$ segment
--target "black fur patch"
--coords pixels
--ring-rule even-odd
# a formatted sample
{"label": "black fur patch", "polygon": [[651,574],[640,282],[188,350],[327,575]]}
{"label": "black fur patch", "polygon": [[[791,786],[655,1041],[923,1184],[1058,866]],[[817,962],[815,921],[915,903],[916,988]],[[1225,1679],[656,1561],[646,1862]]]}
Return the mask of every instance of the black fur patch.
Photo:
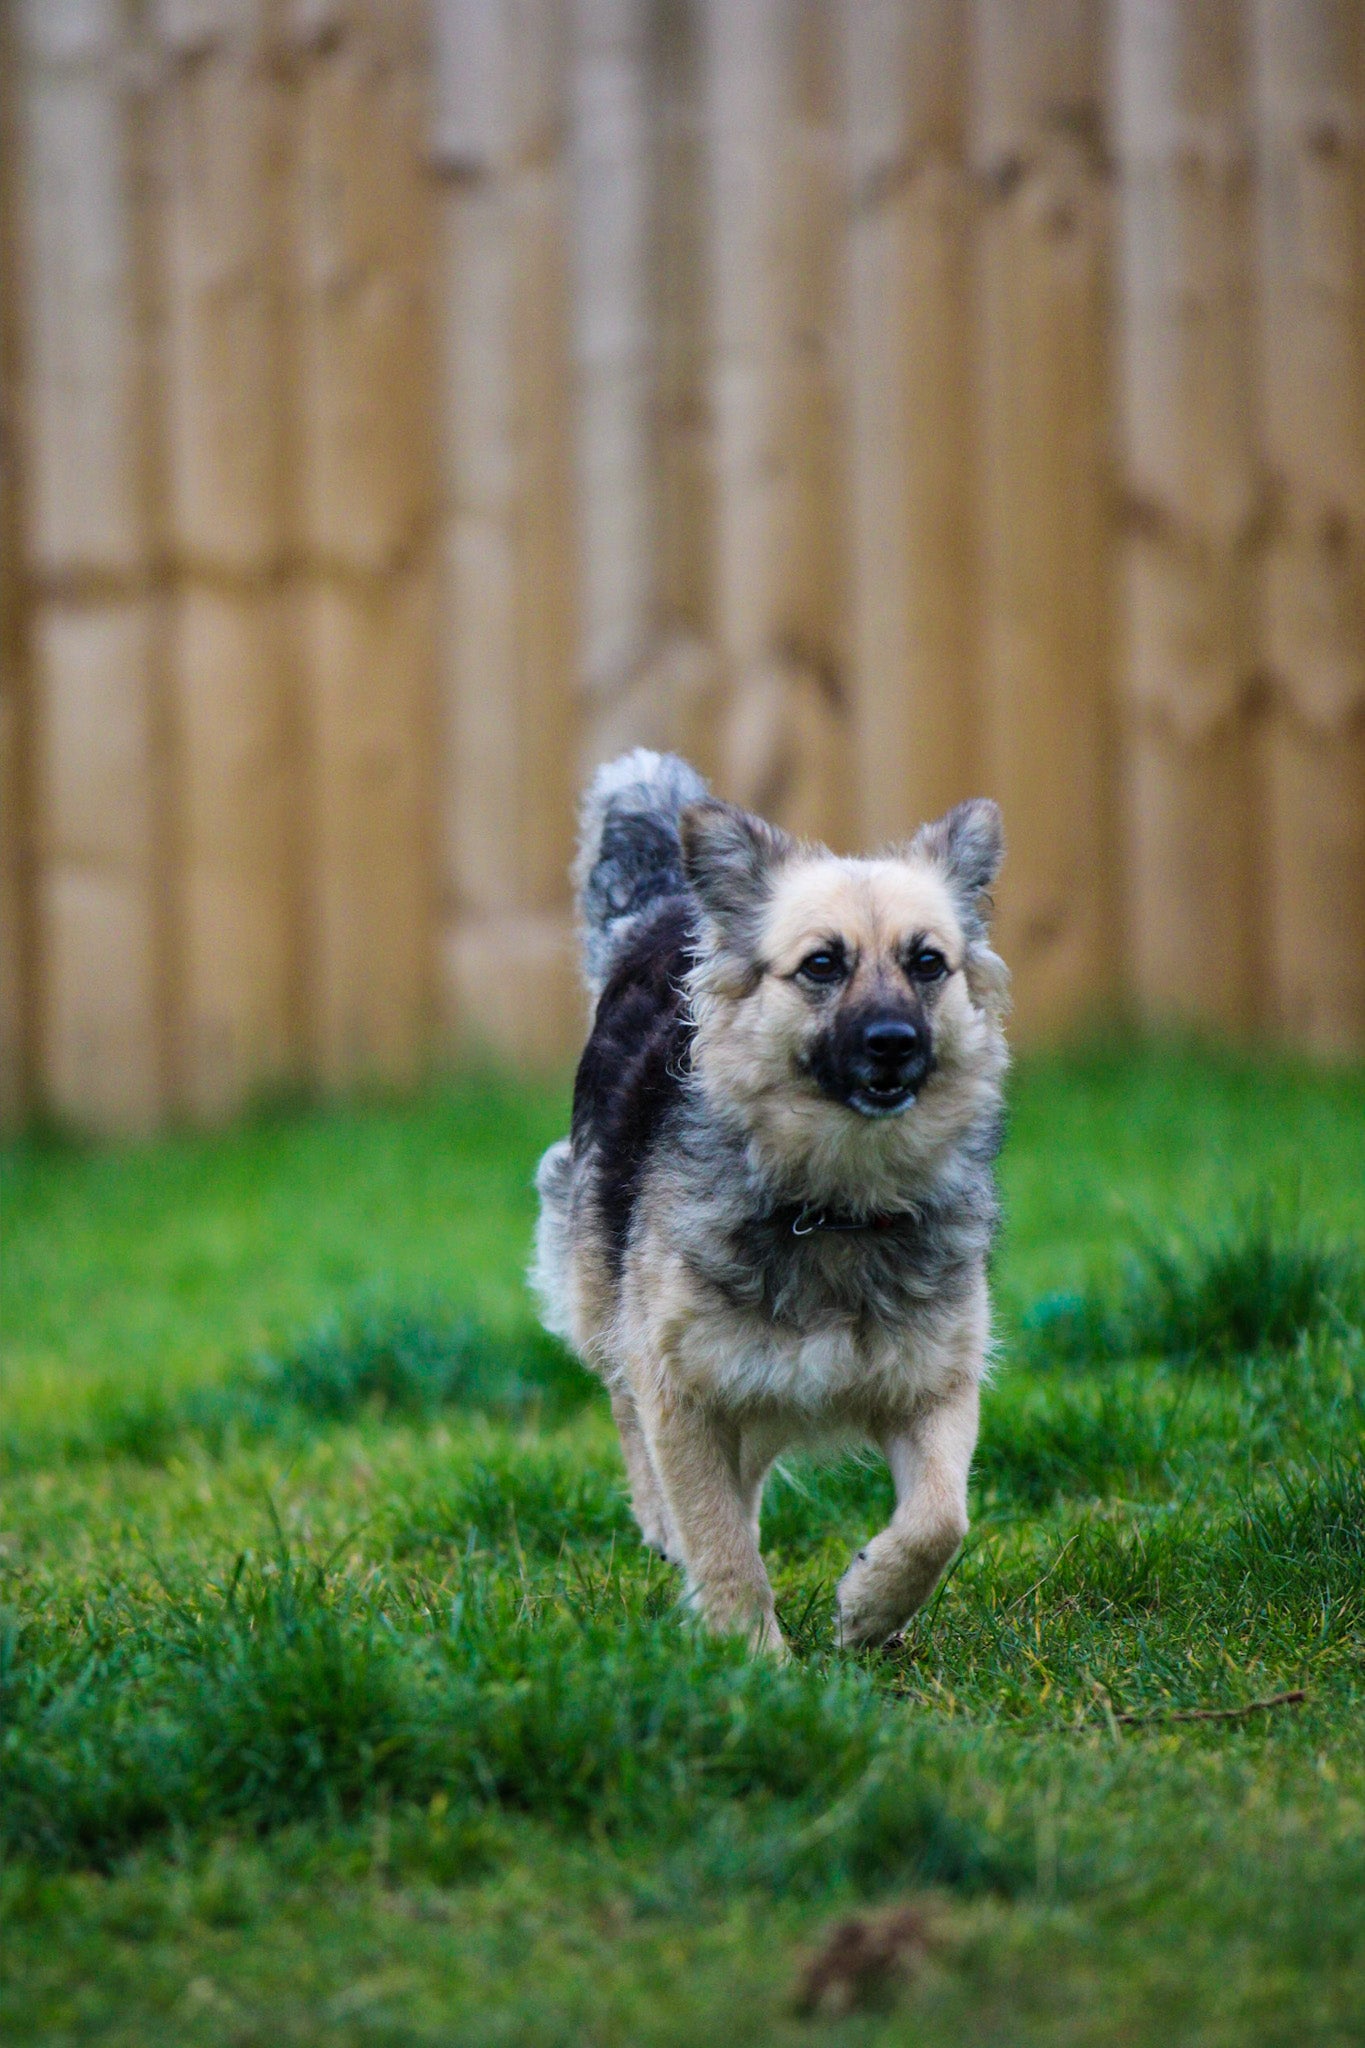
{"label": "black fur patch", "polygon": [[603,827],[597,856],[582,892],[581,911],[586,924],[605,930],[618,920],[645,912],[651,904],[681,893],[685,887],[679,838],[673,823],[646,812],[609,810]]}
{"label": "black fur patch", "polygon": [[867,1002],[841,1002],[826,1027],[813,1040],[808,1059],[809,1073],[825,1095],[834,1101],[849,1102],[860,1089],[879,1078],[877,1063],[865,1051],[865,1032],[870,1023],[892,1019],[910,1024],[919,1032],[920,1042],[915,1056],[906,1058],[905,1082],[916,1091],[923,1086],[933,1067],[933,1041],[930,1021],[923,1003],[914,993],[899,1002],[888,1002],[883,996]]}
{"label": "black fur patch", "polygon": [[683,985],[696,935],[694,908],[687,898],[668,897],[628,941],[599,998],[591,1033],[577,1069],[572,1116],[572,1144],[577,1156],[590,1144],[596,1149],[595,1192],[616,1272],[625,1254],[641,1174],[665,1120],[680,1095],[682,1077],[690,1066],[693,1027],[687,1009]]}

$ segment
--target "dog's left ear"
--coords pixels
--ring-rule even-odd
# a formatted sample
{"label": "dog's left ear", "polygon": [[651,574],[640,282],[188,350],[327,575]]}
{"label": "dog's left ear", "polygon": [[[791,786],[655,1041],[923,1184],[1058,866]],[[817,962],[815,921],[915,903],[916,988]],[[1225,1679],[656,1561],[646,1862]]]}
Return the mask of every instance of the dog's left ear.
{"label": "dog's left ear", "polygon": [[988,892],[999,871],[1004,852],[1001,813],[994,800],[979,798],[957,804],[940,819],[919,829],[911,845],[910,854],[933,862],[944,876],[954,896],[967,944],[963,968],[973,1001],[1001,1025],[1009,1007],[1009,971],[988,943],[990,900]]}
{"label": "dog's left ear", "polygon": [[723,801],[710,799],[687,806],[681,813],[679,827],[685,875],[705,911],[729,941],[747,943],[746,928],[768,897],[773,873],[795,850],[795,842],[785,833],[761,819]]}
{"label": "dog's left ear", "polygon": [[985,936],[990,905],[987,894],[1000,869],[1004,851],[1000,807],[990,798],[975,798],[957,804],[940,819],[919,829],[911,844],[910,853],[933,862],[948,880],[969,937]]}

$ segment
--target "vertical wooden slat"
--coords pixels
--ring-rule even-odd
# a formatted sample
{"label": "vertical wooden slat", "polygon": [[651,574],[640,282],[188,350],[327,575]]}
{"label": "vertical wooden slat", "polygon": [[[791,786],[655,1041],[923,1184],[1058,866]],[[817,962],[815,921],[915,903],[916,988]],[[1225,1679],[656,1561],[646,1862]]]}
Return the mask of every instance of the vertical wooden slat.
{"label": "vertical wooden slat", "polygon": [[428,749],[423,742],[432,641],[433,581],[424,563],[385,579],[352,582],[336,576],[310,578],[299,599],[307,671],[312,890],[310,1002],[313,1072],[326,1087],[412,1079],[426,1046],[429,925],[427,876]]}
{"label": "vertical wooden slat", "polygon": [[165,244],[160,256],[166,317],[167,474],[172,558],[181,574],[252,580],[280,570],[286,541],[279,416],[283,405],[280,218],[284,115],[277,53],[270,39],[268,0],[157,0],[156,23],[163,68],[159,170],[166,203]]}
{"label": "vertical wooden slat", "polygon": [[318,566],[383,574],[414,549],[430,518],[432,479],[428,445],[430,350],[424,269],[430,249],[423,168],[424,11],[417,0],[392,0],[382,9],[359,0],[298,0],[290,14],[299,79],[295,259],[301,271],[297,330],[301,547]]}
{"label": "vertical wooden slat", "polygon": [[1111,990],[1114,961],[1107,727],[1106,332],[1107,207],[1102,168],[1100,10],[1095,0],[974,0],[973,148],[980,186],[978,425],[981,487],[981,603],[982,781],[1003,805],[1008,853],[999,895],[998,936],[1012,968],[1020,1029],[1039,1033],[1072,1027],[1103,1005]]}
{"label": "vertical wooden slat", "polygon": [[43,975],[40,1049],[42,1098],[59,1117],[106,1132],[150,1129],[165,1109],[160,1046],[155,817],[157,789],[156,734],[149,682],[155,664],[155,626],[148,599],[40,605],[32,628],[37,704],[35,776]]}
{"label": "vertical wooden slat", "polygon": [[19,274],[15,208],[17,161],[14,91],[18,57],[12,12],[0,12],[0,274],[9,288],[0,294],[0,1132],[9,1133],[21,1125],[29,1107],[30,1071],[29,1044],[34,964],[26,858],[26,688],[20,558],[22,539],[19,468],[18,305]]}
{"label": "vertical wooden slat", "polygon": [[520,693],[526,711],[520,730],[523,903],[532,910],[552,910],[565,901],[565,858],[573,793],[576,726],[573,685],[577,642],[569,351],[567,170],[560,152],[527,172],[515,196],[513,233],[519,268],[511,321],[518,481],[514,534],[519,567],[516,616]]}
{"label": "vertical wooden slat", "polygon": [[429,831],[428,818],[429,704],[434,656],[431,638],[433,481],[428,444],[432,381],[425,271],[429,258],[423,129],[424,13],[412,0],[381,9],[351,1],[298,0],[285,15],[297,69],[292,331],[300,582],[296,618],[308,795],[306,985],[312,1066],[327,1085],[412,1078],[428,1037]]}
{"label": "vertical wooden slat", "polygon": [[[0,563],[0,1131],[10,1132],[21,1124],[28,1104],[27,1020],[27,936],[22,869],[21,676],[18,659],[17,604],[11,578]],[[10,479],[8,464],[0,460],[0,493],[8,494]],[[8,541],[10,529],[8,516],[0,518],[0,542]]]}
{"label": "vertical wooden slat", "polygon": [[157,890],[156,627],[150,580],[153,540],[148,487],[137,179],[132,142],[137,113],[123,10],[111,0],[27,0],[19,15],[18,80],[20,267],[24,282],[21,337],[25,389],[26,565],[33,599],[34,767],[37,934],[43,962],[38,1057],[41,1096],[56,1114],[103,1129],[146,1128],[165,1106],[163,937]]}
{"label": "vertical wooden slat", "polygon": [[1253,390],[1243,11],[1234,0],[1117,0],[1114,79],[1120,186],[1122,281],[1120,313],[1127,523],[1124,599],[1128,888],[1133,979],[1143,1014],[1227,1029],[1244,1027],[1253,1013],[1253,796],[1247,698],[1256,668],[1254,584],[1258,489]]}
{"label": "vertical wooden slat", "polygon": [[281,593],[286,547],[282,417],[285,402],[281,289],[281,93],[263,0],[160,0],[156,22],[162,65],[157,156],[165,207],[160,269],[166,328],[167,545],[173,578],[169,658],[179,831],[175,899],[180,928],[180,1035],[177,1064],[184,1107],[198,1117],[222,1115],[293,1071],[290,953],[296,938],[288,830],[287,651]]}
{"label": "vertical wooden slat", "polygon": [[194,1118],[217,1118],[241,1107],[253,1094],[279,1085],[299,1072],[291,1011],[291,953],[297,936],[289,809],[294,797],[286,745],[284,605],[273,582],[251,592],[196,579],[175,595],[171,647],[181,832],[176,891],[180,925],[182,1006],[179,1066],[183,1105]]}
{"label": "vertical wooden slat", "polygon": [[[828,584],[821,550],[832,529],[810,521],[811,476],[803,472],[799,429],[819,426],[831,316],[830,305],[810,306],[810,239],[825,227],[819,170],[812,175],[810,123],[819,126],[819,97],[802,92],[827,51],[810,51],[811,29],[832,29],[785,0],[707,0],[706,9],[714,443],[714,561],[716,636],[730,702],[722,746],[722,786],[737,799],[820,838],[842,839],[848,791],[838,620],[810,615],[809,578]],[[820,465],[825,511],[837,498],[840,480]],[[837,165],[831,151],[824,174],[837,191]]]}
{"label": "vertical wooden slat", "polygon": [[694,695],[676,703],[677,743],[710,774],[716,770],[714,612],[711,535],[714,517],[714,436],[711,409],[707,178],[708,136],[701,0],[655,0],[650,9],[650,94],[655,172],[651,315],[654,328],[655,389],[659,604],[673,646],[696,649],[691,678]]}
{"label": "vertical wooden slat", "polygon": [[839,171],[828,120],[832,22],[827,13],[785,0],[707,0],[705,19],[711,166],[712,377],[716,489],[713,545],[717,644],[727,679],[730,707],[722,753],[722,782],[734,795],[800,830],[839,840],[843,835],[848,787],[840,657],[842,620],[829,615],[831,577],[825,555],[842,485],[823,445],[823,415],[831,400],[829,353],[834,311],[821,287],[820,236],[827,231]]}
{"label": "vertical wooden slat", "polygon": [[[579,564],[579,677],[584,696],[580,770],[585,777],[597,763],[636,743],[695,752],[713,718],[715,663],[692,621],[666,610],[666,538],[661,502],[665,488],[665,441],[678,430],[676,414],[665,425],[660,370],[667,312],[669,339],[676,339],[690,312],[686,280],[667,277],[660,245],[669,200],[674,243],[679,194],[666,197],[659,184],[663,111],[676,96],[677,81],[659,70],[648,0],[577,0],[568,60],[571,85],[573,405],[577,461],[574,482]],[[679,55],[679,23],[664,24],[672,55]],[[695,182],[681,197],[696,201]]]}
{"label": "vertical wooden slat", "polygon": [[718,483],[716,554],[719,623],[724,651],[736,677],[773,658],[784,615],[783,579],[791,517],[790,453],[783,439],[784,345],[789,330],[792,289],[790,253],[783,243],[782,185],[784,132],[791,120],[792,68],[784,0],[712,0],[707,11],[709,73],[714,380]]}
{"label": "vertical wooden slat", "polygon": [[964,137],[967,14],[963,0],[843,0],[842,17],[847,144],[846,261],[851,310],[849,435],[852,478],[854,701],[861,832],[869,841],[889,840],[968,794],[973,767],[974,552],[971,443],[970,196]]}
{"label": "vertical wooden slat", "polygon": [[785,175],[783,236],[793,271],[791,326],[783,341],[790,369],[788,428],[792,450],[792,557],[787,573],[789,615],[785,630],[786,646],[806,661],[818,683],[820,744],[829,750],[821,771],[827,785],[823,830],[841,842],[856,825],[848,760],[847,476],[843,435],[846,411],[842,374],[847,343],[843,254],[844,133],[838,17],[826,0],[792,0],[793,119]]}
{"label": "vertical wooden slat", "polygon": [[1319,1053],[1340,1057],[1365,1043],[1365,11],[1353,0],[1256,0],[1254,24],[1261,274],[1259,331],[1265,444],[1277,501],[1265,572],[1265,643],[1273,695],[1265,736],[1270,1013],[1276,1030]]}
{"label": "vertical wooden slat", "polygon": [[442,397],[442,583],[440,1000],[444,1028],[453,1043],[480,1043],[507,1059],[562,1057],[579,1024],[566,893],[575,781],[573,695],[575,654],[569,381],[562,11],[544,0],[438,0],[432,14],[436,61],[430,144],[440,215],[439,321],[445,370]]}
{"label": "vertical wooden slat", "polygon": [[574,0],[570,51],[574,350],[578,504],[582,571],[579,590],[580,674],[591,699],[606,702],[640,672],[659,625],[655,584],[658,547],[653,486],[651,318],[649,260],[652,210],[645,0]]}
{"label": "vertical wooden slat", "polygon": [[8,595],[0,594],[7,616],[0,623],[6,644],[0,651],[0,1132],[8,1133],[21,1125],[27,1106],[26,960],[21,857],[19,674],[11,652]]}
{"label": "vertical wooden slat", "polygon": [[140,370],[136,310],[132,171],[129,142],[130,82],[123,9],[111,0],[29,0],[19,15],[21,178],[28,454],[30,564],[39,575],[140,575],[148,559],[146,508],[142,492],[138,400]]}

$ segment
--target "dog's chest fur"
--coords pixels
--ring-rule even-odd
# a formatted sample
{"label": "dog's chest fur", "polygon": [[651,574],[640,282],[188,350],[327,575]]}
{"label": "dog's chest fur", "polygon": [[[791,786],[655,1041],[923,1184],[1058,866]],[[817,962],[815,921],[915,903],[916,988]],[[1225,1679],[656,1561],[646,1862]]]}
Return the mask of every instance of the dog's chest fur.
{"label": "dog's chest fur", "polygon": [[969,1134],[931,1190],[870,1230],[794,1231],[802,1190],[772,1187],[756,1169],[740,1127],[713,1110],[691,1077],[692,1030],[683,991],[693,933],[688,899],[672,898],[637,933],[603,992],[574,1093],[574,1207],[605,1256],[617,1335],[631,1348],[669,1351],[682,1377],[743,1402],[815,1409],[901,1389],[915,1356],[927,1367],[943,1332],[977,1290],[997,1216],[991,1164],[999,1139],[993,1117]]}

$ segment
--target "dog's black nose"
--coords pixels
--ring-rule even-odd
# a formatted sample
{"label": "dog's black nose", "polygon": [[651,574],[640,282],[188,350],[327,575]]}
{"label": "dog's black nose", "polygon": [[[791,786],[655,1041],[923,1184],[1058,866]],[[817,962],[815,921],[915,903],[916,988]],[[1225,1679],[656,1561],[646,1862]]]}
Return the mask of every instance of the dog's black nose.
{"label": "dog's black nose", "polygon": [[899,1069],[912,1062],[921,1049],[922,1034],[918,1026],[907,1018],[894,1016],[871,1019],[865,1027],[863,1037],[865,1054],[878,1068]]}

